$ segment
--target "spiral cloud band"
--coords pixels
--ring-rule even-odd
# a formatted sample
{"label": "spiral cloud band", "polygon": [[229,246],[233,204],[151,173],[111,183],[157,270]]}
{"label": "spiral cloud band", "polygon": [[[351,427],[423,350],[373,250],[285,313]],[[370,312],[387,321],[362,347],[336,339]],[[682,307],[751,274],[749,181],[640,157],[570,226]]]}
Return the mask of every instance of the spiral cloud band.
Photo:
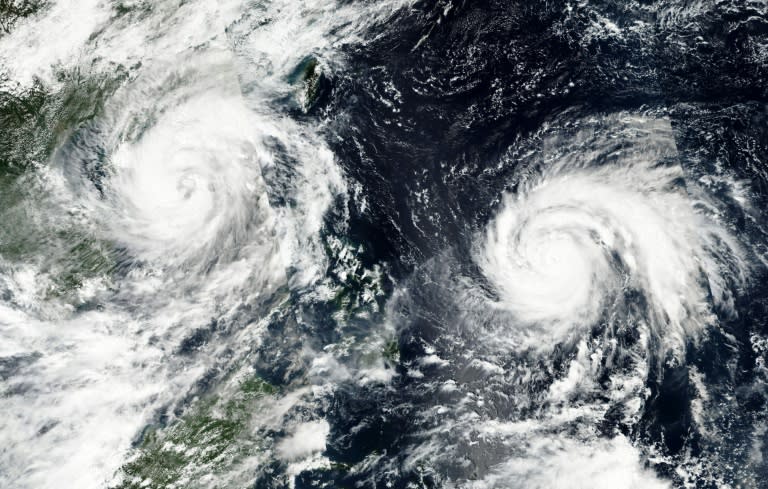
{"label": "spiral cloud band", "polygon": [[498,214],[488,229],[479,260],[487,276],[499,292],[498,307],[508,310],[520,324],[561,337],[575,328],[591,326],[606,316],[606,308],[621,303],[621,294],[640,293],[647,303],[647,320],[672,348],[679,348],[687,337],[713,321],[707,298],[711,294],[716,306],[727,306],[731,298],[731,285],[737,285],[744,278],[743,260],[739,246],[724,227],[711,216],[705,203],[696,204],[683,183],[684,175],[681,166],[663,161],[664,151],[659,150],[660,141],[644,141],[645,147],[616,149],[611,155],[613,159],[602,164],[563,155],[538,174],[522,180],[516,194],[506,196]]}

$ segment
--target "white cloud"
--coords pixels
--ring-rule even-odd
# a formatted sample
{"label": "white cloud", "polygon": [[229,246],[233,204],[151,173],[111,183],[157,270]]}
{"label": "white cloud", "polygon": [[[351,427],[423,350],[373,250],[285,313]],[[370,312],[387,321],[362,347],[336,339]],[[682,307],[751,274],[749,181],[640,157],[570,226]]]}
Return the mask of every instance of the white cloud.
{"label": "white cloud", "polygon": [[302,423],[297,427],[292,435],[284,439],[278,444],[277,448],[280,458],[286,461],[296,460],[324,450],[326,446],[326,439],[330,431],[330,425],[324,420]]}

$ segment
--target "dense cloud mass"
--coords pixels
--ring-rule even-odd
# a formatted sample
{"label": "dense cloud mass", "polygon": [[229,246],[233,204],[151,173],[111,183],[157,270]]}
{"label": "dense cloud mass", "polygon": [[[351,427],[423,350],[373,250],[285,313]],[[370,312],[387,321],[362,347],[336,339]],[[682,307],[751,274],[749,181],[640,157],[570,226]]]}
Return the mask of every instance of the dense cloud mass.
{"label": "dense cloud mass", "polygon": [[624,488],[755,488],[768,485],[768,218],[768,5],[756,0],[425,1],[417,0],[188,0],[0,0],[0,451],[0,488],[392,488],[407,489]]}

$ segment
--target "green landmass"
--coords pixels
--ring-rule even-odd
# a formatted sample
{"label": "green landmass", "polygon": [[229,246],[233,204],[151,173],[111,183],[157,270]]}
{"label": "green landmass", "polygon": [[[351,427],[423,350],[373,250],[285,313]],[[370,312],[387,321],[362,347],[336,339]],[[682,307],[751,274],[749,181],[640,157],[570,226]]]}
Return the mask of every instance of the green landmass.
{"label": "green landmass", "polygon": [[[186,414],[166,428],[151,428],[146,431],[134,459],[122,467],[123,481],[113,489],[164,489],[176,487],[198,487],[201,475],[221,473],[231,469],[246,458],[264,450],[263,441],[251,431],[251,420],[265,398],[279,393],[277,388],[257,377],[250,377],[240,382],[234,395],[223,396],[211,395],[194,403]],[[217,487],[205,483],[205,487]]]}

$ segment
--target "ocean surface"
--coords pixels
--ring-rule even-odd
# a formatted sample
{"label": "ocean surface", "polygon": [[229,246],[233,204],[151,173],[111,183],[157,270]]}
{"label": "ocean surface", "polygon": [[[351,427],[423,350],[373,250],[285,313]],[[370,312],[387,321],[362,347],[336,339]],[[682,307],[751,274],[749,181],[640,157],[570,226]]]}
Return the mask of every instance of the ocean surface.
{"label": "ocean surface", "polygon": [[768,489],[768,4],[763,0],[9,0],[0,3],[0,488],[6,489],[379,489]]}

